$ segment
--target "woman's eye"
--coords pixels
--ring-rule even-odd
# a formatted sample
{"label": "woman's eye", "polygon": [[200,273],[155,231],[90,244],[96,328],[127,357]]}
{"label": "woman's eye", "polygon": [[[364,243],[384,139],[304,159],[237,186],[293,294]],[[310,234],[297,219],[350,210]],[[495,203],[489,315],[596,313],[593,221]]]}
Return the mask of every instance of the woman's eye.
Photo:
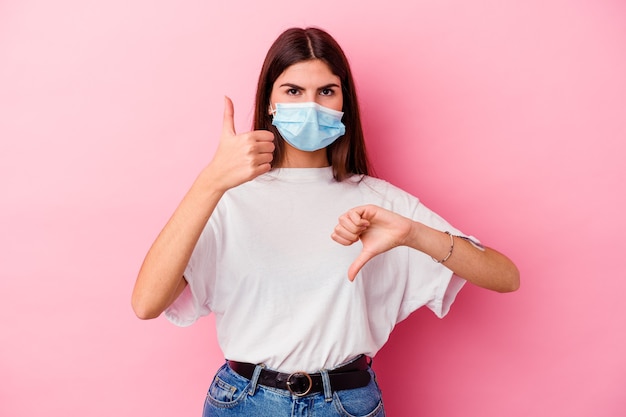
{"label": "woman's eye", "polygon": [[291,88],[287,90],[287,94],[290,95],[297,95],[299,91],[297,89]]}
{"label": "woman's eye", "polygon": [[331,89],[325,89],[321,90],[320,94],[324,96],[329,96],[333,94],[335,92]]}

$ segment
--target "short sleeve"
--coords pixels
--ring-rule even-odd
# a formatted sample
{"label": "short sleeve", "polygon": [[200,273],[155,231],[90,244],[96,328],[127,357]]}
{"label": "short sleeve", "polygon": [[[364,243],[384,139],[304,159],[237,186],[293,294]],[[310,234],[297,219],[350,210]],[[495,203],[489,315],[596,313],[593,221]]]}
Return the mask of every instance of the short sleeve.
{"label": "short sleeve", "polygon": [[217,248],[214,230],[209,222],[202,232],[184,272],[184,278],[188,284],[181,294],[165,311],[165,316],[169,321],[178,326],[189,326],[203,316],[208,315],[211,311],[210,305],[212,300],[215,278],[216,252]]}
{"label": "short sleeve", "polygon": [[[408,279],[405,297],[400,310],[400,319],[404,319],[411,313],[422,306],[427,306],[437,317],[442,318],[447,315],[456,297],[466,282],[465,280],[457,276],[449,269],[442,264],[435,262],[427,255],[418,251],[412,250],[408,253],[410,275]],[[444,219],[421,203],[417,202],[412,215],[413,220],[418,221],[436,230],[447,231],[454,235],[470,239],[478,244],[477,238],[467,236],[451,225]]]}

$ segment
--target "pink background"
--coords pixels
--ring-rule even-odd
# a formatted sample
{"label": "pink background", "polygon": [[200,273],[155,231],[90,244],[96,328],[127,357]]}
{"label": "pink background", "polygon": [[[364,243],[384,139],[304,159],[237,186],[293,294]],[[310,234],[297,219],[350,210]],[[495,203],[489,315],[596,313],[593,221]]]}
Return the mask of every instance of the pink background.
{"label": "pink background", "polygon": [[447,318],[440,320],[421,310],[400,325],[375,361],[390,416],[497,417],[614,417],[626,415],[626,328],[624,263],[626,156],[626,3],[620,0],[432,1],[186,1],[0,0],[0,416],[200,416],[205,390],[222,359],[210,317],[187,329],[176,328],[162,319],[142,323],[133,316],[129,300],[136,273],[148,247],[200,169],[209,161],[221,130],[223,94],[233,97],[239,131],[250,125],[256,79],[265,52],[277,35],[288,26],[318,25],[330,31],[347,51],[358,84],[368,143],[378,174],[414,194],[457,226],[511,256],[522,272],[522,289],[504,296],[467,286]]}

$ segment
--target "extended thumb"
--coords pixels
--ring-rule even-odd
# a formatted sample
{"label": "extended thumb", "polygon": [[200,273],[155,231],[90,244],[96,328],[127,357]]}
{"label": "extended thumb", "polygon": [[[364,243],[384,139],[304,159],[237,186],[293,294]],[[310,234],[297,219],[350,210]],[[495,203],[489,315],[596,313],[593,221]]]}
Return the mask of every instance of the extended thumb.
{"label": "extended thumb", "polygon": [[350,281],[354,281],[357,275],[366,263],[373,258],[373,254],[363,251],[362,250],[358,257],[352,263],[348,270],[348,277]]}
{"label": "extended thumb", "polygon": [[234,123],[234,106],[232,101],[229,97],[225,96],[224,99],[224,105],[223,128],[223,134],[235,135],[236,133]]}

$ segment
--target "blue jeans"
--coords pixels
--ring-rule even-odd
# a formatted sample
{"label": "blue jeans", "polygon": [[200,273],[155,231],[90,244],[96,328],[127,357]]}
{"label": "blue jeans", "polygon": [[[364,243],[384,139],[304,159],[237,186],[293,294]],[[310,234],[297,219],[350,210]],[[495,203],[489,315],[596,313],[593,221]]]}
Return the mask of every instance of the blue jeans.
{"label": "blue jeans", "polygon": [[261,369],[258,366],[251,380],[245,378],[233,371],[226,362],[218,371],[208,391],[204,407],[203,417],[361,417],[385,417],[380,390],[376,382],[374,372],[369,369],[372,378],[367,386],[360,388],[331,392],[328,384],[324,384],[324,392],[311,394],[303,397],[296,396],[285,390],[263,386],[255,382]]}

